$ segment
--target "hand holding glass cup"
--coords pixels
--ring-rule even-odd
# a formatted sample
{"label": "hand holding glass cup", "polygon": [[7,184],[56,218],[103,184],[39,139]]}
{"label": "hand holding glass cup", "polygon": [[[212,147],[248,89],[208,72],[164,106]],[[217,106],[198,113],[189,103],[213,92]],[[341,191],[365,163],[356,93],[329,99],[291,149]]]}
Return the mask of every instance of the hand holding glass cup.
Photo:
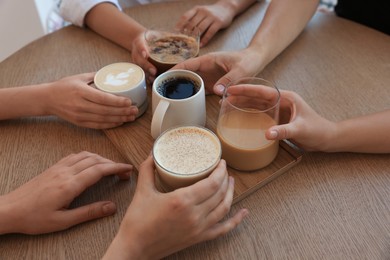
{"label": "hand holding glass cup", "polygon": [[257,77],[249,77],[239,79],[230,83],[225,90],[222,101],[217,126],[217,133],[222,145],[222,158],[226,160],[228,166],[241,171],[251,171],[260,169],[270,164],[277,156],[279,145],[278,141],[266,139],[265,132],[271,127],[278,124],[280,100],[280,93],[276,86],[270,82]]}
{"label": "hand holding glass cup", "polygon": [[198,28],[194,28],[193,30],[178,31],[173,29],[150,29],[145,32],[145,39],[148,47],[149,55],[148,60],[157,68],[157,76],[173,67],[175,65],[183,61],[197,56],[199,52],[200,33]]}

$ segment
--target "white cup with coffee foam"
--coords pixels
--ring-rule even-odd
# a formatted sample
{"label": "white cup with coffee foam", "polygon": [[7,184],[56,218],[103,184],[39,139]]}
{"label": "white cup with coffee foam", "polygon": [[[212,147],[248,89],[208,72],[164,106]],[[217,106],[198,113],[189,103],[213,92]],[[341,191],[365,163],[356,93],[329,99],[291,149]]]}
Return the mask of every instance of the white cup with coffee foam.
{"label": "white cup with coffee foam", "polygon": [[148,105],[145,78],[145,74],[141,67],[135,64],[126,62],[121,62],[117,63],[110,64],[100,69],[95,75],[94,79],[94,83],[97,89],[113,94],[130,98],[132,100],[132,104],[138,107],[139,111],[138,116],[142,115],[146,110]]}
{"label": "white cup with coffee foam", "polygon": [[156,140],[153,147],[153,155],[156,168],[162,188],[166,191],[170,191],[182,187],[191,185],[202,179],[206,178],[216,167],[220,160],[222,152],[221,144],[218,138],[213,132],[206,128],[197,126],[179,126],[167,130],[160,135]]}
{"label": "white cup with coffee foam", "polygon": [[200,76],[192,71],[184,70],[170,70],[157,77],[153,83],[152,92],[152,105],[153,115],[151,125],[151,136],[155,139],[164,131],[169,128],[176,126],[192,125],[205,126],[206,120],[206,108],[204,82]]}

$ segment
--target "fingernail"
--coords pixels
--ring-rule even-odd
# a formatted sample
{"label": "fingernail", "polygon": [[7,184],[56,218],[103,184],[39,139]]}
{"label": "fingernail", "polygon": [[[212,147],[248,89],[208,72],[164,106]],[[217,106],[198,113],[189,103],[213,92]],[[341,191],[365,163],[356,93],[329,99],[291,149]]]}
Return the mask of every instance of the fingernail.
{"label": "fingernail", "polygon": [[222,95],[225,89],[226,88],[222,85],[221,84],[217,85],[215,89],[216,93],[217,94],[218,94]]}
{"label": "fingernail", "polygon": [[229,176],[229,180],[230,180],[229,184],[232,186],[234,186],[235,182],[235,179],[231,176]]}
{"label": "fingernail", "polygon": [[116,209],[116,205],[114,203],[110,202],[107,203],[106,203],[102,206],[102,210],[104,215],[110,215],[114,213],[115,213]]}
{"label": "fingernail", "polygon": [[275,130],[271,130],[270,133],[270,138],[274,139],[277,138],[278,134],[279,133]]}
{"label": "fingernail", "polygon": [[125,103],[127,107],[128,106],[131,106],[132,103],[130,99],[126,99]]}
{"label": "fingernail", "polygon": [[143,58],[147,59],[145,58],[147,58],[147,54],[146,51],[142,51],[142,54]]}
{"label": "fingernail", "polygon": [[128,171],[123,173],[124,176],[129,178],[131,175],[131,171]]}
{"label": "fingernail", "polygon": [[139,111],[137,107],[135,107],[135,106],[131,108],[132,112],[132,113],[137,114],[138,114]]}
{"label": "fingernail", "polygon": [[226,166],[226,161],[223,159],[221,159],[220,162],[221,163],[225,166]]}
{"label": "fingernail", "polygon": [[148,79],[148,81],[152,84],[155,78],[156,77],[149,76]]}
{"label": "fingernail", "polygon": [[156,69],[152,68],[148,68],[150,69],[148,70],[150,74],[154,76],[156,73]]}

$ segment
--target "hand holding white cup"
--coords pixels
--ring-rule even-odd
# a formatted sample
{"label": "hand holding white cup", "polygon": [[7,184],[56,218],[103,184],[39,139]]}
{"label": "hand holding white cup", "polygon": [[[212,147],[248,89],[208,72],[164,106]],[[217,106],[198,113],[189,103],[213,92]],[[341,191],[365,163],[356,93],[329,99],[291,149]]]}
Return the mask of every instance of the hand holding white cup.
{"label": "hand holding white cup", "polygon": [[143,70],[138,65],[126,62],[121,62],[117,63],[110,64],[102,68],[95,74],[94,81],[96,88],[105,92],[113,94],[130,98],[132,102],[132,105],[137,106],[139,111],[138,117],[142,115],[146,110],[148,105],[145,78],[145,74]]}

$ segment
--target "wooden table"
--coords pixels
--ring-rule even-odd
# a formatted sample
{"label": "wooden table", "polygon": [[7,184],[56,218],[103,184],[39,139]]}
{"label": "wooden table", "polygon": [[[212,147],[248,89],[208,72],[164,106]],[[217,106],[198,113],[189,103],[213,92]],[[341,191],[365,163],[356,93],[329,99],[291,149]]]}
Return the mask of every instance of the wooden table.
{"label": "wooden table", "polygon": [[[390,155],[306,153],[300,163],[275,180],[232,207],[232,213],[243,207],[250,209],[250,214],[236,230],[216,240],[199,244],[168,257],[174,259],[390,259]],[[390,37],[368,28],[334,16],[319,13],[314,17],[300,37],[259,75],[274,80],[280,88],[297,91],[322,115],[333,120],[338,120],[390,108]],[[24,183],[66,155],[84,150],[95,152],[117,161],[127,161],[102,131],[93,130],[77,127],[54,117],[41,117],[6,121],[0,122],[0,193],[4,194]],[[131,60],[128,52],[88,30],[71,26],[48,35],[26,46],[0,64],[0,87],[15,86],[50,81],[69,75],[96,70],[105,65],[116,61]],[[75,206],[102,199],[109,199],[117,202],[118,210],[116,215],[76,226],[66,231],[45,235],[31,236],[16,234],[0,236],[0,259],[96,259],[102,256],[116,232],[134,191],[135,181],[121,182],[114,178],[105,178],[74,201]],[[266,7],[266,3],[260,3],[238,18],[230,28],[221,32],[210,45],[203,49],[202,53],[217,50],[233,50],[246,46],[257,27]],[[137,7],[125,11],[147,26],[151,26],[158,21],[174,22],[176,17],[196,1],[187,1],[183,3],[168,3]],[[166,12],[174,7],[175,12]]]}

